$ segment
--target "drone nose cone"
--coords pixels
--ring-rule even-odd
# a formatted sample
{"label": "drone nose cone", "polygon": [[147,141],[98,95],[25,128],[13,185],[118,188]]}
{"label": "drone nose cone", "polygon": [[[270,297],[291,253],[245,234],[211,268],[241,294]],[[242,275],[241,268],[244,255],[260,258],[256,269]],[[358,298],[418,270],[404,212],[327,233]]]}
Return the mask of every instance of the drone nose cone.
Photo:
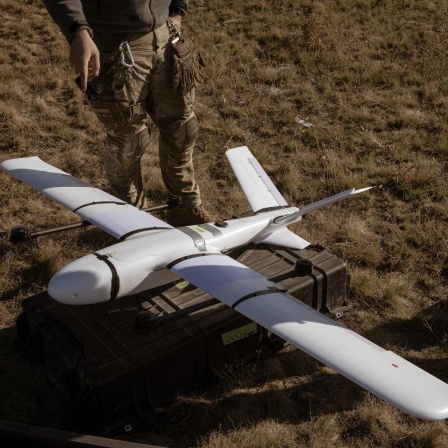
{"label": "drone nose cone", "polygon": [[108,265],[93,255],[88,255],[67,265],[55,273],[48,286],[48,292],[51,297],[57,301],[70,305],[87,305],[106,301],[111,299],[112,291],[112,272]]}

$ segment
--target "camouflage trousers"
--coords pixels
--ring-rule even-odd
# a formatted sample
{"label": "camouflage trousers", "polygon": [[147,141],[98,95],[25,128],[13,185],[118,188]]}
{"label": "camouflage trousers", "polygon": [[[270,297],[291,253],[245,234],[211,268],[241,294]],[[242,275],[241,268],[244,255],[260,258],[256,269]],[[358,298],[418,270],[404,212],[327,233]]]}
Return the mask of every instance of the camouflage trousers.
{"label": "camouflage trousers", "polygon": [[195,181],[192,156],[198,132],[198,121],[193,111],[194,89],[183,97],[176,96],[173,92],[170,79],[171,67],[171,45],[168,27],[164,25],[153,32],[121,35],[116,35],[103,33],[94,35],[94,39],[100,51],[101,57],[101,71],[96,79],[90,80],[86,95],[91,106],[100,120],[106,127],[104,166],[109,181],[118,197],[138,207],[143,207],[145,203],[141,164],[142,157],[149,144],[148,116],[152,119],[159,131],[159,158],[162,177],[166,187],[171,194],[180,198],[184,206],[195,207],[201,204],[199,188]]}

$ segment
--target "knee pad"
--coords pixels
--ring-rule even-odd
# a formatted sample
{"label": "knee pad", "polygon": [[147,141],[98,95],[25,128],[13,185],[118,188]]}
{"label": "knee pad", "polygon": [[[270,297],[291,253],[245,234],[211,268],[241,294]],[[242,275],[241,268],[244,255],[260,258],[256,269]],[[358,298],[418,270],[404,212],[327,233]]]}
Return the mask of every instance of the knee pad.
{"label": "knee pad", "polygon": [[195,144],[198,134],[198,121],[196,116],[193,112],[186,120],[177,120],[170,117],[158,119],[156,123],[159,129],[161,136],[161,142],[167,146],[172,150],[178,151],[182,151]]}
{"label": "knee pad", "polygon": [[114,183],[119,179],[126,182],[125,179],[129,181],[135,176],[140,174],[140,165],[141,159],[149,143],[149,132],[146,126],[142,126],[138,129],[124,129],[109,131],[106,138],[104,148],[104,166],[107,174],[110,180],[116,179]]}

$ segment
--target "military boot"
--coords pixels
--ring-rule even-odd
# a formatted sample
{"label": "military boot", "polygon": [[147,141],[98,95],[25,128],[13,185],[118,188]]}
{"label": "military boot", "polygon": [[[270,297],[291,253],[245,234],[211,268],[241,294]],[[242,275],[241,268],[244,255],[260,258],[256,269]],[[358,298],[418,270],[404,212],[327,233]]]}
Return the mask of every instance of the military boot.
{"label": "military boot", "polygon": [[205,223],[214,222],[215,218],[208,212],[205,209],[202,205],[195,207],[187,207],[180,205],[167,210],[165,220],[174,227],[179,227],[197,224],[201,224]]}

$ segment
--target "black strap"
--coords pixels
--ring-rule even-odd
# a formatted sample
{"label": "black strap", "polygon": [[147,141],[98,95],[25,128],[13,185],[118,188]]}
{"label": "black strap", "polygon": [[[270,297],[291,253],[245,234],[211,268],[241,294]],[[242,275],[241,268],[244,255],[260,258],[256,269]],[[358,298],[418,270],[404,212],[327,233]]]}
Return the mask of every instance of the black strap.
{"label": "black strap", "polygon": [[127,203],[125,202],[107,201],[100,201],[96,202],[93,202],[84,204],[80,206],[73,210],[74,214],[75,213],[82,208],[89,206],[101,204],[110,204],[123,205],[127,205]]}
{"label": "black strap", "polygon": [[234,310],[238,305],[247,300],[255,297],[264,295],[271,294],[278,292],[286,292],[286,289],[277,287],[269,287],[266,289],[262,290],[251,293],[244,296],[236,301],[232,306]]}
{"label": "black strap", "polygon": [[119,239],[120,242],[125,240],[130,236],[139,233],[147,231],[158,230],[167,230],[172,228],[170,227],[158,227],[154,226],[154,227],[143,228],[134,230],[127,233],[121,236]]}
{"label": "black strap", "polygon": [[116,269],[114,265],[109,259],[110,258],[106,255],[102,255],[97,253],[92,254],[95,255],[99,260],[103,261],[107,264],[110,269],[112,274],[111,281],[111,296],[110,300],[114,300],[117,296],[119,291],[120,283],[118,274]]}
{"label": "black strap", "polygon": [[182,257],[175,260],[168,264],[167,264],[166,268],[170,270],[177,264],[188,259],[197,257],[206,256],[219,255],[221,254],[207,253],[198,253],[200,254],[195,254]]}

